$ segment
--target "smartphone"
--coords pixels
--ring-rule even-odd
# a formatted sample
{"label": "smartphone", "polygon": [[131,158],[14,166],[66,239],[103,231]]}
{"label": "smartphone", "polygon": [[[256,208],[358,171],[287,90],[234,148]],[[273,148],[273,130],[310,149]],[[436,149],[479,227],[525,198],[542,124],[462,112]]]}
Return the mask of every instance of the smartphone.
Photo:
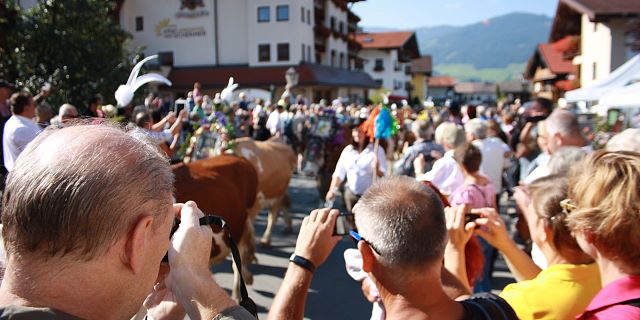
{"label": "smartphone", "polygon": [[334,229],[333,235],[342,236],[348,235],[350,230],[355,229],[354,215],[350,213],[342,213],[336,218],[336,223]]}
{"label": "smartphone", "polygon": [[184,109],[186,105],[186,101],[181,99],[175,101],[174,110],[174,111],[176,115],[180,114],[180,111]]}
{"label": "smartphone", "polygon": [[470,213],[466,213],[465,216],[465,225],[470,222],[476,221],[475,220],[480,218],[481,216],[480,214]]}

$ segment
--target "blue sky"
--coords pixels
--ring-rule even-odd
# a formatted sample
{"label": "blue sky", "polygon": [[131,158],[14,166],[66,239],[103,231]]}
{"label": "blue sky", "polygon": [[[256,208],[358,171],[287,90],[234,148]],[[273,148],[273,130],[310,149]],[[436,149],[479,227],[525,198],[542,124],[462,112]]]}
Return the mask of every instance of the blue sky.
{"label": "blue sky", "polygon": [[425,26],[450,25],[458,26],[483,21],[489,18],[513,12],[527,12],[554,16],[558,0],[422,0],[367,0],[367,1],[355,3],[351,9],[362,19],[359,25],[366,27],[383,27],[399,29],[412,29]]}

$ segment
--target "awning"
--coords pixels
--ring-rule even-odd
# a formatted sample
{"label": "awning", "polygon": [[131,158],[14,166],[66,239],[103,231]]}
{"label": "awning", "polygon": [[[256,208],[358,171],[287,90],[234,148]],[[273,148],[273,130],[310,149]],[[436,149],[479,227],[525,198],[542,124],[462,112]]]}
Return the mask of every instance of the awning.
{"label": "awning", "polygon": [[570,91],[565,93],[565,98],[568,102],[589,101],[597,101],[614,88],[620,88],[626,86],[631,81],[640,79],[640,54],[631,59],[614,71],[607,77],[591,84],[580,89]]}
{"label": "awning", "polygon": [[[174,89],[190,89],[196,81],[201,83],[203,89],[216,89],[226,87],[229,78],[234,77],[236,83],[239,83],[241,87],[268,88],[272,86],[285,86],[285,73],[291,66],[252,67],[246,66],[235,66],[209,67],[204,67],[174,68],[169,74],[168,78],[172,81]],[[377,89],[378,85],[366,72],[356,71],[316,64],[301,64],[294,67],[299,75],[298,86],[317,86]]]}
{"label": "awning", "polygon": [[599,104],[609,106],[611,107],[626,108],[640,107],[640,81],[632,84],[619,88],[612,89],[607,93],[600,99]]}

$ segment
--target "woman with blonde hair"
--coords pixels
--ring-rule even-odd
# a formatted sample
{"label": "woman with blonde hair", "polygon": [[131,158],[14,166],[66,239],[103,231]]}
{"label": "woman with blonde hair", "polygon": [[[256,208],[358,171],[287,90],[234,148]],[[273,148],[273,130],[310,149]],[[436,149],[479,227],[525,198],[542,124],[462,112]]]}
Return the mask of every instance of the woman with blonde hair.
{"label": "woman with blonde hair", "polygon": [[563,205],[569,213],[567,220],[569,228],[576,237],[581,248],[596,260],[601,274],[603,288],[594,298],[578,319],[640,319],[640,153],[630,152],[610,152],[600,151],[593,154],[576,169],[570,183],[569,199],[564,201]]}

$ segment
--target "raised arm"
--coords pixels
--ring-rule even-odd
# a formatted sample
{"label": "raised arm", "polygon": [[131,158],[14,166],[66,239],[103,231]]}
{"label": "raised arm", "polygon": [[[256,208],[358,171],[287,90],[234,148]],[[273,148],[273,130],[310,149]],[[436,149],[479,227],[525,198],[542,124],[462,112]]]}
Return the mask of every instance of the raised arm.
{"label": "raised arm", "polygon": [[295,248],[294,255],[311,263],[310,270],[303,266],[294,262],[290,262],[284,279],[276,295],[268,315],[268,319],[289,319],[294,320],[303,319],[304,315],[304,307],[308,291],[315,267],[319,267],[327,258],[341,237],[332,236],[336,219],[339,214],[339,210],[323,209],[319,209],[313,211],[303,220]]}

